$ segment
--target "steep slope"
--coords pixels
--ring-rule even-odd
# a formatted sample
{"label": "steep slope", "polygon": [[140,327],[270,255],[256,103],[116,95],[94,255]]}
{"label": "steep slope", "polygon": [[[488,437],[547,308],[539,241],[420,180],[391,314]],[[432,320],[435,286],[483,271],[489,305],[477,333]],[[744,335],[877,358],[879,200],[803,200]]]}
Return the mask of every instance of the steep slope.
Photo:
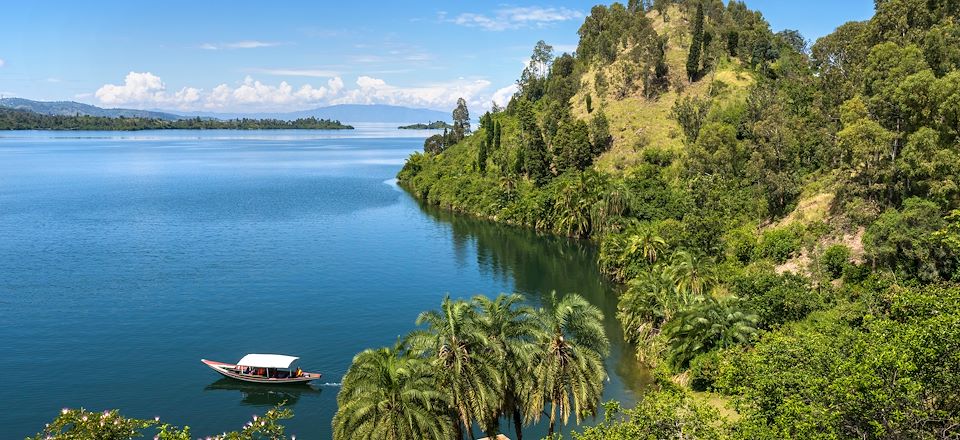
{"label": "steep slope", "polygon": [[[637,345],[637,360],[652,368],[663,393],[653,393],[621,422],[605,423],[582,438],[673,437],[679,433],[657,429],[664,426],[722,427],[703,438],[945,438],[960,425],[960,330],[960,121],[960,6],[955,2],[932,0],[882,0],[870,21],[847,23],[811,46],[795,31],[772,32],[761,14],[736,1],[675,0],[595,6],[583,22],[577,54],[554,57],[541,41],[519,80],[520,90],[505,110],[485,115],[473,136],[434,136],[425,146],[425,153],[413,155],[398,176],[402,185],[430,203],[499,221],[599,242],[599,269],[625,284],[617,314],[627,340]],[[745,403],[723,421],[700,411],[704,406],[690,402],[718,400]]]}

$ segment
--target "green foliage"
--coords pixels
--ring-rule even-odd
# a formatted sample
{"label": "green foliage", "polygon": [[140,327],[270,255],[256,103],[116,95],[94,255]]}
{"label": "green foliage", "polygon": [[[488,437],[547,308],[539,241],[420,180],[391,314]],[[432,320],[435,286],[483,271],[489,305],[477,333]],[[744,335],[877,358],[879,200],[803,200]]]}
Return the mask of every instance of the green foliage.
{"label": "green foliage", "polygon": [[692,38],[686,64],[687,77],[691,82],[697,80],[700,72],[701,54],[704,44],[704,14],[702,2],[697,2],[696,7],[696,13],[693,19]]}
{"label": "green foliage", "polygon": [[756,251],[759,258],[768,258],[779,264],[785,263],[789,259],[797,255],[800,250],[802,242],[802,227],[796,226],[792,226],[765,231],[762,235]]}
{"label": "green foliage", "polygon": [[451,132],[453,137],[453,144],[463,139],[466,135],[470,133],[470,117],[466,102],[463,98],[458,98],[456,107],[452,112],[453,127]]}
{"label": "green foliage", "polygon": [[602,314],[579,295],[550,296],[544,308],[534,309],[524,305],[524,297],[514,294],[489,298],[477,295],[470,301],[444,299],[439,310],[422,312],[417,320],[418,328],[391,348],[364,351],[357,355],[344,378],[338,401],[339,409],[333,420],[334,438],[390,438],[394,439],[474,437],[473,428],[479,425],[488,436],[498,434],[502,418],[511,418],[520,439],[523,425],[538,421],[545,413],[549,416],[551,433],[558,421],[566,424],[572,410],[578,421],[596,412],[606,376],[603,363],[610,347],[602,326]]}
{"label": "green foliage", "polygon": [[354,127],[342,124],[338,121],[312,117],[295,119],[290,121],[274,119],[253,119],[247,118],[227,120],[194,118],[171,120],[133,117],[106,117],[77,115],[73,116],[55,115],[46,115],[23,110],[0,108],[0,130],[93,130],[126,131],[171,129],[221,129],[244,130],[279,129],[317,129],[322,130],[353,129]]}
{"label": "green foliage", "polygon": [[[398,177],[402,185],[427,202],[503,222],[598,241],[600,270],[626,285],[616,311],[627,340],[637,345],[638,360],[659,369],[661,387],[672,388],[668,376],[688,369],[692,387],[722,391],[739,401],[743,417],[732,430],[714,434],[743,438],[942,438],[957,419],[955,368],[956,336],[946,323],[955,318],[944,304],[930,328],[892,314],[930,307],[928,290],[951,302],[953,288],[935,289],[929,283],[959,278],[960,214],[943,215],[960,209],[960,152],[956,147],[960,134],[959,8],[948,1],[878,0],[874,19],[844,24],[809,48],[797,31],[772,32],[762,15],[738,1],[654,1],[593,7],[581,28],[577,54],[555,58],[545,43],[540,44],[519,82],[522,89],[504,112],[485,117],[481,135],[468,137],[439,154],[412,155]],[[850,263],[850,249],[833,245],[808,266],[802,251],[864,227],[865,264]],[[632,119],[655,107],[656,100],[671,111],[684,145],[678,145],[675,128],[637,126]],[[670,67],[676,68],[687,55],[690,79],[716,68],[711,85],[676,83],[677,94],[667,93]],[[635,418],[609,419],[589,434],[635,437],[661,431],[634,430]],[[695,40],[688,53],[677,53],[686,32]],[[792,260],[795,273],[777,274],[773,268]],[[489,157],[486,170],[473,170],[483,149]]]}
{"label": "green foliage", "polygon": [[707,297],[701,302],[681,311],[665,325],[664,332],[669,340],[670,361],[675,368],[682,369],[688,367],[691,360],[698,355],[720,348],[725,348],[747,343],[756,336],[757,316],[744,310],[739,299],[733,297],[722,300]]}
{"label": "green foliage", "polygon": [[864,250],[874,265],[888,268],[925,281],[934,281],[951,276],[955,266],[948,249],[944,248],[936,239],[933,234],[943,228],[945,224],[937,205],[929,201],[914,198],[906,200],[902,211],[891,209],[883,213],[877,221],[867,229],[864,239]]}
{"label": "green foliage", "polygon": [[446,412],[451,398],[439,385],[427,360],[412,356],[399,346],[392,348],[368,349],[356,355],[342,382],[342,387],[337,397],[338,410],[333,420],[333,437],[337,439],[360,438],[416,438],[441,439],[450,438],[452,424]]}
{"label": "green foliage", "polygon": [[570,170],[582,171],[591,164],[593,156],[589,130],[586,123],[579,120],[562,122],[553,140],[554,148],[555,167],[560,173]]}
{"label": "green foliage", "polygon": [[692,144],[696,142],[700,133],[701,127],[704,123],[706,116],[710,109],[711,101],[695,97],[688,96],[677,100],[671,113],[680,125],[682,129],[688,144]]}
{"label": "green foliage", "polygon": [[420,123],[402,126],[396,127],[399,129],[426,130],[452,129],[453,126],[443,121],[436,121],[423,124],[425,123]]}
{"label": "green foliage", "polygon": [[543,324],[546,331],[539,334],[536,342],[544,354],[533,359],[531,371],[537,382],[531,394],[527,409],[537,421],[549,405],[549,423],[548,435],[553,433],[558,416],[565,425],[572,411],[578,423],[586,417],[596,414],[606,374],[603,359],[609,352],[609,344],[602,325],[603,315],[597,308],[578,295],[569,295],[559,298],[554,291],[548,298],[543,309],[538,310],[537,317]]}
{"label": "green foliage", "polygon": [[610,402],[604,405],[607,416],[604,422],[596,426],[585,429],[582,433],[573,433],[573,440],[615,440],[660,439],[719,440],[729,438],[729,428],[717,411],[711,407],[695,400],[690,394],[681,391],[667,390],[646,393],[635,408],[623,412],[617,402]]}
{"label": "green foliage", "polygon": [[[45,426],[43,431],[27,440],[128,440],[142,437],[153,428],[155,440],[191,440],[190,427],[181,428],[161,422],[159,418],[148,420],[126,418],[114,410],[99,412],[92,412],[82,409],[72,409],[64,408],[55,420]],[[222,433],[208,438],[219,440],[286,440],[284,427],[278,422],[292,417],[292,411],[278,406],[269,410],[261,417],[256,416],[240,430]]]}
{"label": "green foliage", "polygon": [[835,244],[826,249],[821,257],[821,264],[825,273],[829,275],[833,279],[839,278],[843,274],[844,270],[850,263],[850,251],[848,247],[840,244]]}
{"label": "green foliage", "polygon": [[856,307],[837,308],[828,312],[817,312],[804,321],[787,325],[780,331],[765,334],[752,351],[745,352],[727,364],[720,384],[726,391],[741,395],[744,431],[763,434],[761,438],[938,438],[958,420],[957,396],[960,384],[956,360],[960,335],[955,324],[960,321],[959,290],[951,286],[916,289],[890,288],[882,295],[883,299],[868,315]]}
{"label": "green foliage", "polygon": [[721,351],[715,350],[694,357],[690,362],[690,367],[689,371],[690,377],[690,387],[696,391],[709,391],[713,390],[714,384],[720,376],[724,355]]}

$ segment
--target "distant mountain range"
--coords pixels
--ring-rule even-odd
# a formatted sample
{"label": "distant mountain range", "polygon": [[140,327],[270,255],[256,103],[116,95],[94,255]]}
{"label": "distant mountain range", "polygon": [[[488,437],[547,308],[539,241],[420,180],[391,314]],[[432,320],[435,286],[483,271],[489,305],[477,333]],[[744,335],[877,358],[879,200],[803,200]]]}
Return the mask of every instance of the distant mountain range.
{"label": "distant mountain range", "polygon": [[19,98],[0,99],[0,106],[31,111],[42,114],[53,115],[84,115],[108,117],[135,117],[174,120],[195,117],[219,119],[233,119],[242,118],[291,120],[301,118],[315,117],[321,119],[339,120],[344,123],[382,122],[399,123],[419,123],[427,121],[445,121],[451,118],[450,113],[429,109],[384,105],[370,105],[350,104],[336,105],[300,111],[271,113],[227,113],[205,112],[182,112],[159,110],[143,110],[116,108],[106,109],[91,105],[70,101],[43,102]]}
{"label": "distant mountain range", "polygon": [[86,104],[70,101],[56,101],[52,102],[36,101],[19,98],[5,98],[0,100],[0,107],[6,107],[15,109],[31,111],[39,114],[69,116],[80,115],[104,117],[132,117],[172,120],[183,119],[183,116],[164,112],[129,109],[106,109]]}

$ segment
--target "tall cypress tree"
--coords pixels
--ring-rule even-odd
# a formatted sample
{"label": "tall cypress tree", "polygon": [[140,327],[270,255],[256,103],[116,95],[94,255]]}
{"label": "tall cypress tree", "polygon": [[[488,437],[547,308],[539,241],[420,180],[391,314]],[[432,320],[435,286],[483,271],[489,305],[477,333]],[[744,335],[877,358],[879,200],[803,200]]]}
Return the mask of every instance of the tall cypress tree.
{"label": "tall cypress tree", "polygon": [[487,163],[488,151],[489,146],[487,140],[481,140],[480,147],[478,153],[477,162],[480,173],[485,173]]}
{"label": "tall cypress tree", "polygon": [[700,71],[700,66],[701,54],[703,46],[703,37],[704,13],[702,3],[698,2],[695,16],[693,24],[692,40],[686,65],[686,71],[691,82],[696,80]]}

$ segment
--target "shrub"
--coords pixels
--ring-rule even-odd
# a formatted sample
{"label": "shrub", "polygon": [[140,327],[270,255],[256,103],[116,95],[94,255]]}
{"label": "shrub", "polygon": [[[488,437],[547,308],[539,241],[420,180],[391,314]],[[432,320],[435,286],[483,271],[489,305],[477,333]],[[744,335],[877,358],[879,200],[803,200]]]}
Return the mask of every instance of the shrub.
{"label": "shrub", "polygon": [[836,244],[831,246],[826,250],[821,258],[821,264],[824,270],[833,280],[843,275],[844,271],[850,260],[850,250],[845,246],[840,244]]}
{"label": "shrub", "polygon": [[700,391],[710,391],[714,389],[714,385],[719,377],[721,370],[721,364],[723,360],[720,351],[715,350],[698,356],[691,360],[689,372],[690,376],[690,385],[693,390]]}
{"label": "shrub", "polygon": [[801,247],[802,231],[801,227],[788,227],[784,228],[771,230],[764,232],[758,248],[759,257],[768,258],[781,265],[798,253]]}

